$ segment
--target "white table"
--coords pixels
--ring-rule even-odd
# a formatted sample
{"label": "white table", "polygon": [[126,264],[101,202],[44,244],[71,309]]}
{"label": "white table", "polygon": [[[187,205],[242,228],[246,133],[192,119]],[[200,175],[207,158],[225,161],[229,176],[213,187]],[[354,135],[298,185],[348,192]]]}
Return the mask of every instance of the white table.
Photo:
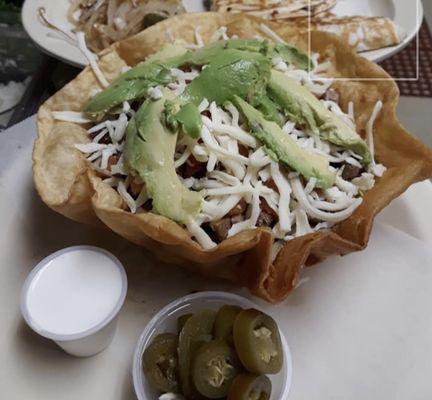
{"label": "white table", "polygon": [[[246,294],[224,282],[213,282],[189,275],[175,268],[170,269],[168,275],[165,268],[154,261],[148,253],[107,231],[74,223],[51,211],[43,204],[34,192],[31,173],[31,153],[36,121],[32,118],[1,134],[3,143],[0,149],[0,266],[2,274],[0,281],[0,397],[10,400],[37,399],[60,399],[113,400],[134,398],[130,375],[132,355],[136,340],[146,323],[157,310],[170,301],[193,290],[231,290]],[[75,244],[90,244],[108,248],[126,264],[130,287],[127,300],[120,316],[118,332],[110,349],[95,357],[86,359],[71,358],[49,341],[38,337],[26,327],[19,314],[19,292],[26,275],[39,260],[55,250]],[[328,313],[334,327],[345,322],[339,318],[342,312],[335,296],[325,296],[326,291],[333,290],[340,295],[341,300],[355,309],[360,306],[345,288],[350,285],[364,297],[370,298],[368,290],[378,293],[372,283],[386,285],[387,278],[369,270],[375,262],[384,264],[387,256],[383,248],[397,242],[395,265],[400,263],[401,275],[406,270],[408,261],[412,259],[414,270],[426,262],[432,263],[432,255],[419,242],[386,226],[377,226],[370,248],[362,253],[351,255],[344,259],[333,258],[318,268],[307,271],[312,281],[303,285],[284,303],[271,310],[278,315],[291,345],[294,359],[294,379],[290,400],[313,400],[334,398],[342,400],[344,385],[339,386],[335,393],[333,379],[345,371],[339,364],[344,357],[335,350],[333,359],[327,360],[332,372],[323,363],[333,346],[354,355],[353,349],[346,350],[330,329],[323,344],[310,336],[315,332],[313,312]],[[415,186],[388,208],[378,219],[427,243],[432,243],[431,215],[432,186],[428,181]],[[416,322],[415,326],[408,323],[400,327],[409,340],[413,334],[418,344],[422,344],[423,337],[415,333],[418,325],[423,335],[432,335],[432,312],[427,312],[424,319],[418,321],[418,315],[402,314]],[[350,400],[375,400],[389,398],[387,389],[392,382],[390,375],[382,386],[370,381],[362,395],[360,386],[356,396],[349,396]],[[403,382],[405,391],[415,384],[418,396],[400,397],[400,400],[427,400],[421,393],[432,393],[432,388],[415,380],[410,374],[410,369],[398,365],[394,373],[410,375]],[[431,366],[415,353],[403,357],[413,362],[411,372]],[[420,289],[410,297],[418,311],[429,291]],[[403,311],[405,299],[397,295],[394,286],[386,291]],[[357,321],[347,317],[351,327],[344,327],[350,340],[357,339],[361,331],[350,331]],[[388,339],[385,332],[378,325],[372,327],[369,334],[379,336],[380,343]],[[413,291],[421,270],[399,284],[409,285],[408,290]],[[312,363],[311,373],[320,375],[315,384],[308,382],[306,374],[308,363]],[[432,359],[432,347],[429,340],[423,348],[423,356]],[[364,276],[371,278],[367,287],[360,288],[350,281],[362,282]],[[356,372],[352,365],[346,368],[346,379],[352,379]],[[399,319],[392,314],[383,319],[393,325]],[[422,284],[432,283],[432,275],[426,271]],[[389,352],[393,346],[390,338],[384,350]],[[389,360],[396,365],[397,358],[389,353]],[[368,313],[358,312],[358,318],[366,318]],[[350,267],[339,267],[350,259]],[[368,359],[359,359],[359,365],[367,363]],[[383,366],[378,362],[373,366],[378,370]],[[375,308],[382,311],[386,309],[384,304]],[[323,292],[323,302],[316,298]],[[308,351],[312,351],[315,357],[308,356]],[[325,389],[332,382],[332,389]],[[409,346],[402,341],[400,346]],[[372,393],[377,397],[368,397]],[[405,257],[410,252],[416,253]]]}

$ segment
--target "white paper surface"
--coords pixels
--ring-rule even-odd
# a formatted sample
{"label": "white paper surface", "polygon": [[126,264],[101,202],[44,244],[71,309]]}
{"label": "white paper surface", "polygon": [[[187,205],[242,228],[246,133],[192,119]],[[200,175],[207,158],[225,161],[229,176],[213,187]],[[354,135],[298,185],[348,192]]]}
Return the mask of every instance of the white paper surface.
{"label": "white paper surface", "polygon": [[[51,211],[41,202],[33,190],[30,159],[35,119],[31,119],[2,134],[2,145],[0,149],[0,250],[0,353],[0,397],[10,400],[45,399],[125,400],[134,398],[130,374],[133,350],[137,339],[147,322],[160,308],[176,298],[195,290],[234,290],[229,284],[193,277],[180,270],[155,263],[148,253],[109,232],[74,223]],[[288,400],[431,400],[432,382],[430,378],[432,354],[432,253],[425,244],[391,228],[377,224],[367,251],[341,258],[336,256],[317,267],[306,270],[304,275],[310,278],[284,303],[271,309],[283,328],[292,351],[294,371],[292,391]],[[75,244],[91,244],[109,249],[124,263],[128,274],[130,288],[125,306],[120,316],[118,332],[110,348],[98,356],[87,359],[70,358],[52,343],[37,336],[25,326],[19,313],[19,292],[26,275],[37,262],[55,250]],[[386,210],[385,219],[416,236],[432,242],[430,224],[432,220],[429,205],[432,194],[429,182],[416,187]]]}
{"label": "white paper surface", "polygon": [[328,260],[317,268],[307,270],[304,276],[310,279],[297,289],[284,305],[277,307],[277,312],[291,347],[294,367],[293,383],[290,400],[352,399],[365,400],[385,399],[400,400],[424,400],[432,398],[432,382],[430,375],[432,368],[432,252],[423,244],[402,233],[384,225],[377,225],[367,250],[361,253]]}

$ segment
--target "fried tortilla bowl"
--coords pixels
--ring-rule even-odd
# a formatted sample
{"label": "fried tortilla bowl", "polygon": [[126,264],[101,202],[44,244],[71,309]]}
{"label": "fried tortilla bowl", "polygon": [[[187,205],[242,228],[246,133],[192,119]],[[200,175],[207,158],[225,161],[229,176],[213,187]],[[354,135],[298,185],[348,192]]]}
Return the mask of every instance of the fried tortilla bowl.
{"label": "fried tortilla bowl", "polygon": [[[375,127],[375,158],[388,168],[383,177],[378,179],[374,188],[366,193],[362,204],[351,217],[327,230],[289,240],[272,263],[271,251],[274,240],[270,228],[259,228],[242,232],[225,240],[212,250],[203,250],[180,225],[164,217],[150,212],[137,214],[128,212],[119,194],[101,180],[82,154],[74,148],[74,143],[86,143],[90,141],[86,130],[82,125],[54,120],[51,113],[58,110],[81,111],[99,85],[91,69],[87,68],[73,81],[46,102],[40,109],[38,115],[38,133],[33,152],[34,178],[36,187],[43,201],[54,210],[76,221],[93,224],[104,224],[118,234],[132,242],[149,249],[165,262],[181,266],[197,273],[230,280],[249,289],[252,293],[272,303],[280,302],[296,287],[301,271],[305,265],[314,264],[332,255],[343,255],[364,249],[368,242],[374,218],[382,209],[414,183],[429,178],[432,174],[432,152],[407,132],[397,120],[396,111],[399,95],[397,86],[381,68],[356,54],[331,34],[317,32],[312,35],[312,50],[332,62],[331,76],[353,79],[336,81],[332,86],[340,91],[342,108],[347,110],[349,100],[355,103],[356,122],[360,132],[364,131],[376,102],[380,100],[385,104]],[[133,37],[115,44],[100,54],[100,67],[109,81],[115,80],[125,65],[133,66],[160,49],[167,39],[167,30],[175,37],[180,37],[189,42],[194,42],[194,28],[199,25],[205,42],[220,26],[227,26],[229,36],[236,34],[241,38],[252,38],[261,33],[260,19],[232,14],[205,13],[183,15],[160,23]],[[307,37],[297,37],[289,28],[267,22],[265,23],[289,43],[306,49]],[[355,81],[359,78],[373,78],[373,81]]]}

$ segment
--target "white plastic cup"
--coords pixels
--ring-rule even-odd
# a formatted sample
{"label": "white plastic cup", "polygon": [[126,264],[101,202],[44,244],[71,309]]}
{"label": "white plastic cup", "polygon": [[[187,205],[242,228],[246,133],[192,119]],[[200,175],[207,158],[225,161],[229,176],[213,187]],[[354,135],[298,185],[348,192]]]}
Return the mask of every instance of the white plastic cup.
{"label": "white plastic cup", "polygon": [[[142,360],[144,351],[158,334],[169,332],[177,332],[177,318],[182,315],[199,311],[205,309],[211,309],[218,310],[223,304],[236,305],[246,309],[251,308],[262,310],[262,307],[243,297],[225,292],[201,292],[183,297],[169,304],[160,311],[153,317],[144,330],[137,344],[134,355],[133,364],[133,380],[135,390],[138,400],[157,400],[160,395],[151,385],[147,380],[143,370]],[[291,386],[292,374],[292,360],[290,350],[284,335],[280,332],[284,361],[282,370],[277,375],[268,375],[272,383],[272,392],[270,400],[286,400]]]}
{"label": "white plastic cup", "polygon": [[[91,246],[73,246],[56,252],[47,257],[40,262],[36,266],[27,277],[22,289],[20,303],[22,316],[31,329],[40,335],[53,341],[69,354],[78,357],[88,357],[99,353],[105,349],[111,342],[115,333],[117,322],[117,318],[126,297],[127,289],[127,277],[123,266],[119,260],[111,253],[103,249]],[[48,331],[34,321],[29,311],[28,302],[28,292],[34,280],[38,275],[41,270],[58,257],[66,253],[82,251],[87,250],[101,253],[107,257],[118,269],[121,281],[121,291],[115,305],[99,323],[77,333],[71,334],[59,334]]]}

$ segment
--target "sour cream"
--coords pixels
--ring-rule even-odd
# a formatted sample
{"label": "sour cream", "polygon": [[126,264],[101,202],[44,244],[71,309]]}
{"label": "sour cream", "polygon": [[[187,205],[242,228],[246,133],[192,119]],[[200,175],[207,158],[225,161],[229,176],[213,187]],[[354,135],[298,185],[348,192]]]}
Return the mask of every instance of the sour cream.
{"label": "sour cream", "polygon": [[41,335],[52,339],[58,342],[76,341],[91,336],[104,329],[117,315],[125,299],[127,284],[125,272],[119,260],[107,251],[93,247],[85,246],[78,246],[65,249],[51,255],[38,264],[28,277],[23,288],[21,302],[22,314],[31,328]]}

